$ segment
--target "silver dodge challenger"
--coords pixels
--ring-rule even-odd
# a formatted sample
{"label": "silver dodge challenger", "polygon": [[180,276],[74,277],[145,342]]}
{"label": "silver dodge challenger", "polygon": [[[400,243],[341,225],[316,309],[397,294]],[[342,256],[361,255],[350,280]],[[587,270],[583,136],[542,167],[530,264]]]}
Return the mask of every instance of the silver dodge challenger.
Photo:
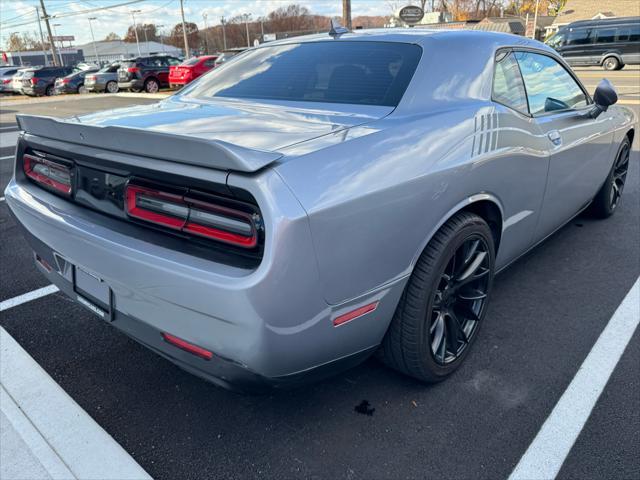
{"label": "silver dodge challenger", "polygon": [[331,33],[273,42],[250,49],[162,102],[66,118],[21,115],[14,176],[5,192],[6,201],[34,251],[35,264],[51,282],[98,317],[188,371],[221,385],[242,390],[296,385],[353,366],[375,352],[385,364],[422,382],[437,382],[454,372],[465,359],[486,315],[494,276],[586,208],[601,219],[610,216],[620,204],[636,125],[632,111],[615,105],[617,94],[611,84],[603,80],[592,97],[557,53],[539,42],[505,34],[472,31],[384,30],[349,32],[333,29]]}

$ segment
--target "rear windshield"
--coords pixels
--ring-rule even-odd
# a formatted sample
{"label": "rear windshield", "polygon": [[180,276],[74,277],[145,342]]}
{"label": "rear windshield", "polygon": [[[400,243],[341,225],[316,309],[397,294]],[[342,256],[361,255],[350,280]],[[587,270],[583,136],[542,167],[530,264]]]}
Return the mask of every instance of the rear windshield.
{"label": "rear windshield", "polygon": [[188,66],[196,65],[200,60],[200,58],[196,57],[194,57],[181,63],[181,65]]}
{"label": "rear windshield", "polygon": [[196,98],[225,97],[255,99],[358,104],[364,105],[397,106],[416,69],[422,50],[418,45],[401,43],[333,41],[282,45],[257,48],[247,51],[223,66],[204,77],[185,92],[185,96]]}

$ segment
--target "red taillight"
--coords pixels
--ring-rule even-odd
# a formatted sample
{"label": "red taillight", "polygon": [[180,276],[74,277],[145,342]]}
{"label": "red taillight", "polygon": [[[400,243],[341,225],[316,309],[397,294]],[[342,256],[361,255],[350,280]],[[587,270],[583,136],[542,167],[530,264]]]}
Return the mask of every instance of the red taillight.
{"label": "red taillight", "polygon": [[5,79],[3,80],[3,84],[7,84],[11,82],[11,78],[7,79]]}
{"label": "red taillight", "polygon": [[36,85],[38,83],[38,79],[36,77],[32,77],[30,80],[30,81],[32,85]]}
{"label": "red taillight", "polygon": [[70,81],[70,79],[66,78],[64,78],[60,81],[64,84],[68,84]]}
{"label": "red taillight", "polygon": [[134,185],[129,185],[126,190],[126,198],[127,212],[130,216],[177,230],[181,230],[184,226],[188,217],[189,210],[183,200],[182,195],[176,195]]}
{"label": "red taillight", "polygon": [[127,72],[131,73],[135,73],[139,71],[139,68],[137,67],[128,67],[127,70]]}
{"label": "red taillight", "polygon": [[23,169],[25,174],[30,178],[39,184],[54,190],[66,196],[70,196],[72,191],[71,178],[71,171],[70,167],[42,158],[27,154],[23,155]]}
{"label": "red taillight", "polygon": [[203,348],[199,347],[184,340],[180,338],[167,333],[162,331],[162,336],[165,341],[181,349],[206,360],[211,360],[213,353]]}
{"label": "red taillight", "polygon": [[137,185],[129,184],[126,189],[126,208],[129,216],[151,223],[244,248],[254,248],[257,244],[258,238],[254,219],[252,214],[246,212],[185,196],[178,194],[169,193]]}
{"label": "red taillight", "polygon": [[88,76],[87,79],[90,80],[95,81],[97,77],[95,76]]}
{"label": "red taillight", "polygon": [[376,310],[379,302],[378,301],[358,308],[340,316],[336,317],[333,321],[334,326],[338,326],[362,316]]}

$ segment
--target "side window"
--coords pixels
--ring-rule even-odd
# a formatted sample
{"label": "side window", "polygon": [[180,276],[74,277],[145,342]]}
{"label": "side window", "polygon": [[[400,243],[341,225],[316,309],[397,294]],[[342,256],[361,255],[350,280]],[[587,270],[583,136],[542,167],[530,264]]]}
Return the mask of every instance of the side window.
{"label": "side window", "polygon": [[630,36],[629,41],[636,42],[640,41],[640,24],[635,24],[631,26]]}
{"label": "side window", "polygon": [[209,59],[204,62],[204,66],[208,68],[210,68],[214,66],[216,61],[215,57],[214,59]]}
{"label": "side window", "polygon": [[593,40],[592,31],[591,29],[582,28],[580,29],[574,29],[570,31],[568,37],[567,41],[567,45],[584,45],[592,43]]}
{"label": "side window", "polygon": [[537,115],[549,112],[583,108],[589,103],[583,91],[577,83],[561,64],[549,56],[528,52],[517,52],[515,55],[521,70],[525,85],[531,114]]}
{"label": "side window", "polygon": [[495,101],[522,113],[527,114],[528,110],[527,100],[522,77],[513,53],[512,52],[500,59],[500,54],[498,54],[494,72],[492,99]]}
{"label": "side window", "polygon": [[630,29],[628,28],[620,28],[617,33],[616,40],[618,42],[628,41],[630,37]]}
{"label": "side window", "polygon": [[613,43],[615,38],[616,29],[599,29],[596,33],[596,43]]}

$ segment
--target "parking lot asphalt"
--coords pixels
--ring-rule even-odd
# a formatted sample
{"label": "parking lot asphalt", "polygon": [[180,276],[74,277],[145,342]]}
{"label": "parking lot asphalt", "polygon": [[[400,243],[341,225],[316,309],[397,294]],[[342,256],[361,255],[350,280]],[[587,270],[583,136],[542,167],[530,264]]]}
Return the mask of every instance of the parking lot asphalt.
{"label": "parking lot asphalt", "polygon": [[[640,273],[640,154],[637,134],[622,203],[613,218],[600,222],[581,215],[496,278],[492,302],[478,339],[464,366],[448,382],[426,387],[391,371],[373,360],[329,380],[294,391],[277,392],[264,396],[242,396],[217,388],[186,373],[142,347],[58,293],[3,311],[0,318],[1,324],[65,390],[155,478],[404,478],[489,479],[506,478],[520,459]],[[559,478],[640,478],[640,335],[637,330],[560,472]],[[46,285],[33,265],[30,253],[9,213],[5,202],[0,202],[0,231],[2,236],[0,300],[4,300]],[[96,99],[77,101],[66,97],[60,104],[0,106],[0,127],[11,126],[14,113],[72,114],[146,101],[129,99]],[[3,190],[10,177],[11,160],[0,160],[0,186]],[[358,414],[353,408],[365,399],[376,409],[372,416]],[[8,147],[0,152],[2,158],[14,151]]]}

